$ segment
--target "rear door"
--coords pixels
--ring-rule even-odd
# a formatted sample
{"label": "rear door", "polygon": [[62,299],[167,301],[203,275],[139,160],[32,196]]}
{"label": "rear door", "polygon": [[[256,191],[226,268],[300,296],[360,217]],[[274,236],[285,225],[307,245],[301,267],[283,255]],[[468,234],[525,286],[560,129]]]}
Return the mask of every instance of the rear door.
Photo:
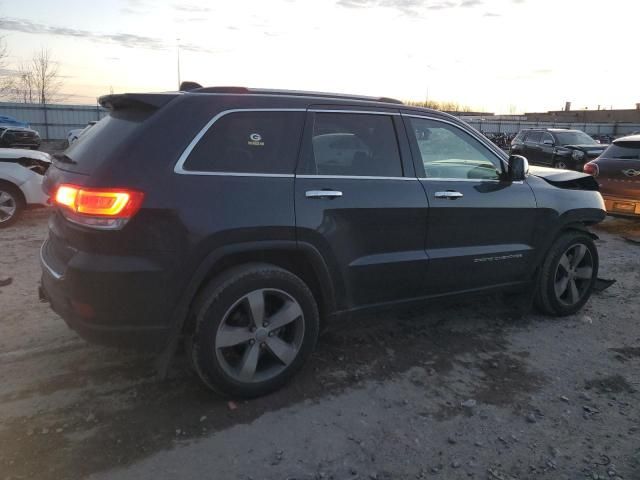
{"label": "rear door", "polygon": [[303,140],[303,146],[295,183],[296,224],[298,241],[308,244],[319,250],[330,268],[341,308],[345,309],[417,297],[421,292],[427,261],[424,245],[428,204],[423,190],[416,177],[404,128],[398,111],[393,109],[377,109],[316,107],[309,110]]}
{"label": "rear door", "polygon": [[428,295],[462,292],[486,287],[511,284],[526,280],[533,251],[533,236],[536,202],[528,183],[503,180],[501,159],[481,138],[460,125],[445,120],[407,115],[404,120],[416,161],[416,169],[427,194],[430,206],[427,227],[426,252],[430,260],[426,285]]}

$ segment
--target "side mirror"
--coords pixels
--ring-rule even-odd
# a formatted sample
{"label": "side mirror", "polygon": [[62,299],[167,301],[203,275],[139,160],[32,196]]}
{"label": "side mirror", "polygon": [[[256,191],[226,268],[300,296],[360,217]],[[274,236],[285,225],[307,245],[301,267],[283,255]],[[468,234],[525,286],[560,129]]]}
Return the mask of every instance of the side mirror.
{"label": "side mirror", "polygon": [[521,181],[525,179],[529,171],[529,165],[528,160],[524,157],[520,155],[510,155],[508,162],[508,169],[509,179],[513,181]]}
{"label": "side mirror", "polygon": [[554,142],[552,140],[546,139],[543,142],[543,144],[549,146],[553,146],[554,144]]}

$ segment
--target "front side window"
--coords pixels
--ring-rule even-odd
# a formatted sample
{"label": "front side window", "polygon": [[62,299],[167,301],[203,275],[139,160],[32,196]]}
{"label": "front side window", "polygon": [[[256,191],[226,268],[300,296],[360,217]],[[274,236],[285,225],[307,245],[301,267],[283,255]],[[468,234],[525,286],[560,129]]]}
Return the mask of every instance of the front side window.
{"label": "front side window", "polygon": [[542,137],[542,143],[548,142],[547,143],[547,144],[552,145],[555,143],[553,138],[550,134],[545,132]]}
{"label": "front side window", "polygon": [[312,158],[312,173],[319,175],[399,177],[403,175],[396,133],[391,116],[375,114],[329,113],[315,113],[311,142]]}
{"label": "front side window", "polygon": [[477,140],[467,133],[453,125],[433,120],[414,118],[410,118],[411,126],[415,135],[427,178],[466,179],[499,179],[499,159],[489,150]]}
{"label": "front side window", "polygon": [[232,112],[219,118],[209,129],[190,154],[183,167],[187,171],[282,174],[292,174],[295,167],[304,116],[304,112],[266,111]]}

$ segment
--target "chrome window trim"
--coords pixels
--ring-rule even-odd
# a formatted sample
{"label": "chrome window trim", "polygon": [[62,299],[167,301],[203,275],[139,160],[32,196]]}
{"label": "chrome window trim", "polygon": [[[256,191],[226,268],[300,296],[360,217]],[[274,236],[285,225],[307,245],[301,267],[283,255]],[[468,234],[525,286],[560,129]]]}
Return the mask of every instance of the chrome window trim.
{"label": "chrome window trim", "polygon": [[40,249],[40,261],[42,266],[57,280],[62,280],[65,274],[61,274],[57,272],[51,267],[47,264],[44,258],[44,254],[43,251],[45,246],[49,240],[47,239],[42,245]]}
{"label": "chrome window trim", "polygon": [[494,154],[504,167],[508,169],[508,163],[504,156],[507,155],[491,142],[487,138],[477,134],[473,129],[467,129],[453,122],[437,117],[426,115],[408,114],[402,113],[402,117],[407,117],[424,119],[449,124],[468,134],[477,140],[487,148],[490,152]]}
{"label": "chrome window trim", "polygon": [[520,184],[524,184],[524,181],[506,181],[498,179],[479,179],[457,178],[447,178],[425,177],[419,177],[418,180],[423,181],[449,182],[461,182],[484,183],[501,183]]}
{"label": "chrome window trim", "polygon": [[278,178],[294,178],[295,174],[278,174],[242,172],[232,172],[210,171],[195,171],[183,170],[174,172],[183,175],[213,176],[245,177],[255,177]]}
{"label": "chrome window trim", "polygon": [[220,112],[211,118],[191,141],[182,153],[174,167],[174,173],[185,175],[207,175],[224,176],[269,177],[292,178],[293,174],[245,173],[239,172],[206,171],[184,170],[184,164],[195,147],[212,126],[216,122],[221,118],[232,113],[245,112],[306,112],[305,108],[248,108],[246,109],[231,109]]}
{"label": "chrome window trim", "polygon": [[305,174],[301,175],[296,175],[296,178],[305,179],[346,179],[373,180],[389,180],[412,181],[416,181],[419,179],[415,177],[399,177],[377,176],[364,176],[336,175],[324,175]]}

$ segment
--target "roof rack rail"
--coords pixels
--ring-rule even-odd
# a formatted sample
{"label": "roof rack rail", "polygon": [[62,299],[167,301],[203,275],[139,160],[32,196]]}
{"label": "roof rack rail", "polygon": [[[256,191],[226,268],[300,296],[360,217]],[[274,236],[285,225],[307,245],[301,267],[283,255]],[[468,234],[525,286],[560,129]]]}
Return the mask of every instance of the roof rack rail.
{"label": "roof rack rail", "polygon": [[334,93],[309,91],[287,90],[262,89],[241,87],[237,86],[214,86],[210,87],[194,88],[189,91],[193,93],[216,93],[239,94],[278,95],[325,98],[332,98],[352,100],[387,103],[400,104],[404,103],[399,100],[387,97],[379,97]]}

